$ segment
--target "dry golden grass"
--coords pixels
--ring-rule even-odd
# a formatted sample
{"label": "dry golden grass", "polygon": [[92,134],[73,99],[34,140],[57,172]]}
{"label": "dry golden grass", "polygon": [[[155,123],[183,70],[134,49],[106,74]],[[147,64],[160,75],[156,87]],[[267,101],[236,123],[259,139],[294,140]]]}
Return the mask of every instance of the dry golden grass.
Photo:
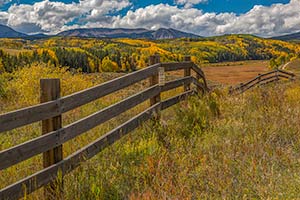
{"label": "dry golden grass", "polygon": [[[300,152],[300,114],[300,92],[299,81],[280,85],[276,84],[251,90],[241,96],[228,96],[226,90],[217,90],[201,98],[195,97],[163,112],[163,123],[148,122],[96,156],[65,177],[65,199],[133,199],[155,200],[160,199],[299,199],[300,183]],[[10,85],[4,84],[8,89],[7,99],[1,98],[0,103],[5,103],[9,110],[15,109],[17,104],[24,105],[36,103],[38,98],[38,86],[34,85],[41,76],[51,77],[55,75],[63,78],[63,95],[68,94],[118,76],[118,74],[108,74],[104,77],[100,74],[86,76],[81,74],[72,75],[67,72],[39,67],[33,67],[16,74]],[[64,124],[69,123],[109,105],[144,88],[148,82],[142,82],[131,87],[70,112],[64,116]],[[84,134],[65,145],[65,156],[94,140],[108,130],[139,112],[149,104],[147,102],[115,119]],[[35,171],[41,169],[41,156],[37,156],[32,159],[28,160],[1,172],[0,181],[1,188],[21,178],[31,174]],[[17,144],[40,134],[40,123],[6,133],[0,135],[1,150]],[[31,195],[25,199],[43,199],[42,191],[40,190]],[[20,97],[24,88],[34,87]],[[172,91],[168,94],[163,94],[164,98],[177,93]],[[30,77],[27,82],[22,81],[24,77]]]}
{"label": "dry golden grass", "polygon": [[235,85],[239,83],[244,82],[253,78],[259,74],[260,73],[264,73],[268,71],[268,67],[269,63],[268,61],[240,61],[238,62],[223,63],[213,64],[207,65],[202,68],[208,80],[218,83],[231,85]]}
{"label": "dry golden grass", "polygon": [[[268,64],[269,66],[269,61],[240,61],[236,62],[228,62],[212,64],[208,64],[201,66],[201,68],[204,72],[207,80],[209,81],[211,85],[219,84],[226,85],[235,85],[239,83],[247,81],[254,78],[255,77],[260,73],[264,73],[268,71],[269,71]],[[170,72],[169,74],[173,77],[182,77],[183,75],[183,70],[179,70],[181,71]]]}

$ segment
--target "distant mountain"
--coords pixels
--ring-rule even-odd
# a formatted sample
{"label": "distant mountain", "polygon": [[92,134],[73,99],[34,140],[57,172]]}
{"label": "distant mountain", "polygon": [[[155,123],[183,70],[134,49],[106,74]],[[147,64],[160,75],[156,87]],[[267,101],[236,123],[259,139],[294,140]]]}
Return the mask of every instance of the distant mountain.
{"label": "distant mountain", "polygon": [[161,28],[157,30],[152,32],[152,35],[154,39],[167,39],[184,38],[199,38],[200,36],[190,33],[184,32],[169,28],[170,29]]}
{"label": "distant mountain", "polygon": [[20,38],[27,37],[27,35],[23,33],[18,32],[7,26],[3,25],[0,24],[0,38]]}
{"label": "distant mountain", "polygon": [[40,34],[26,35],[27,36],[22,38],[30,40],[43,39],[53,37],[53,35],[46,35],[42,33],[38,33]]}
{"label": "distant mountain", "polygon": [[78,37],[84,37],[105,38],[137,38],[158,39],[165,39],[186,38],[199,38],[200,36],[194,34],[183,32],[173,29],[168,29],[162,28],[155,31],[151,30],[144,29],[138,28],[140,29],[130,29],[118,28],[114,29],[106,28],[91,28],[87,29],[77,29],[65,31],[58,34],[58,36],[71,37],[69,36]]}
{"label": "distant mountain", "polygon": [[296,33],[280,36],[274,37],[272,39],[282,40],[286,41],[293,40],[300,40],[300,32]]}
{"label": "distant mountain", "polygon": [[[200,36],[190,33],[188,33],[172,29],[161,28],[157,30],[149,30],[141,28],[134,29],[116,28],[115,29],[109,28],[89,28],[85,29],[75,29],[61,32],[55,36],[68,37],[79,37],[102,38],[131,38],[136,39],[134,38],[158,39],[166,39],[187,38],[199,38]],[[22,38],[32,40],[53,37],[54,35],[37,34],[33,35],[29,35],[22,33],[16,31],[9,27],[4,25],[0,25],[0,38]]]}

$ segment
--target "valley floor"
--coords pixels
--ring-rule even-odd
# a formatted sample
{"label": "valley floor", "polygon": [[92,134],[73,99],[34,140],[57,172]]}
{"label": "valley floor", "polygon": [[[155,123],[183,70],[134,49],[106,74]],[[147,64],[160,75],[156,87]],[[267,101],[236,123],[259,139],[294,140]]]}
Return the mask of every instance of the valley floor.
{"label": "valley floor", "polygon": [[202,68],[208,80],[218,83],[229,85],[235,85],[239,83],[247,81],[254,78],[255,77],[260,73],[264,73],[268,71],[269,70],[268,65],[269,65],[269,61],[242,61],[238,62],[229,62],[213,64],[210,64]]}

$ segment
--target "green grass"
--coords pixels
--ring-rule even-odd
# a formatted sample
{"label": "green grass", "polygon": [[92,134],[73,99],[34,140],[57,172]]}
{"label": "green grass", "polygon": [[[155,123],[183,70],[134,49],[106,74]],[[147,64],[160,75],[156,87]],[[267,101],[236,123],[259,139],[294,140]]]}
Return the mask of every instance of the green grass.
{"label": "green grass", "polygon": [[[148,122],[112,146],[106,149],[65,177],[65,199],[235,199],[300,199],[300,193],[300,104],[300,82],[276,84],[251,90],[240,96],[228,96],[226,90],[219,89],[201,98],[193,97],[163,112],[161,123]],[[145,104],[126,113],[115,120],[95,129],[65,145],[66,155],[92,141],[114,126],[136,114],[148,104]],[[1,172],[0,181],[2,187],[41,168],[41,157],[37,157]],[[19,132],[11,132],[0,136],[1,149],[11,146],[16,142],[38,135],[40,126],[36,124],[31,127],[24,128]],[[115,101],[119,99],[112,96],[104,100],[95,102],[83,108],[67,114],[65,119],[69,122],[82,117],[108,104],[109,99]],[[26,199],[42,199],[42,191],[40,190],[32,195],[26,197]],[[72,78],[65,73],[64,77],[75,82],[83,78],[76,75]],[[18,92],[7,86],[7,98],[11,98],[10,92]],[[79,85],[74,85],[75,88],[68,88],[66,93],[79,89]],[[92,84],[94,79],[87,78],[82,80]],[[118,97],[128,94],[124,90]],[[9,101],[0,99],[8,105]],[[133,93],[135,88],[127,90]],[[27,96],[36,94],[28,92]],[[31,131],[33,135],[26,135]]]}

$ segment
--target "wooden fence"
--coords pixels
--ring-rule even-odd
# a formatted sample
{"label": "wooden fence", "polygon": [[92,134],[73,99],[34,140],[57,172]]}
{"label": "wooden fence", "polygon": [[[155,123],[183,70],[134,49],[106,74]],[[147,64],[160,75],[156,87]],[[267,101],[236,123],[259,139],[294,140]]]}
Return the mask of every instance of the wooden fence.
{"label": "wooden fence", "polygon": [[278,69],[262,74],[258,74],[258,76],[251,80],[245,83],[242,83],[235,87],[231,87],[229,90],[230,95],[231,94],[234,94],[239,93],[237,94],[243,93],[248,90],[256,86],[263,85],[265,85],[273,82],[278,81],[281,79],[285,79],[294,80],[295,76],[293,73]]}
{"label": "wooden fence", "polygon": [[[189,96],[195,93],[208,91],[208,89],[203,71],[190,61],[190,57],[186,57],[184,62],[174,63],[160,63],[159,56],[150,56],[150,66],[146,68],[96,86],[64,97],[60,97],[60,83],[59,79],[44,79],[40,81],[41,89],[41,104],[25,108],[0,115],[0,132],[8,131],[16,128],[36,122],[42,121],[42,134],[38,137],[0,152],[0,171],[39,154],[43,153],[43,161],[44,169],[29,176],[0,190],[0,199],[17,199],[29,194],[42,187],[45,186],[45,199],[61,199],[63,195],[63,183],[57,183],[58,172],[64,175],[70,172],[80,165],[80,163],[89,159],[124,136],[155,115],[159,117],[157,113],[179,102]],[[145,110],[128,121],[115,128],[83,148],[63,159],[63,144],[68,141],[99,125],[150,99],[150,107]],[[134,84],[145,79],[149,79],[150,87],[123,100],[66,126],[62,127],[62,114],[66,112],[81,106]],[[166,100],[162,101],[160,97],[161,93],[184,85],[184,92]],[[164,80],[165,72],[174,71],[177,70],[184,70],[184,77],[167,82]],[[57,193],[53,193],[51,187],[59,186],[61,192]],[[190,89],[192,83],[196,86],[197,90]],[[195,71],[196,77],[191,76],[191,70]]]}

